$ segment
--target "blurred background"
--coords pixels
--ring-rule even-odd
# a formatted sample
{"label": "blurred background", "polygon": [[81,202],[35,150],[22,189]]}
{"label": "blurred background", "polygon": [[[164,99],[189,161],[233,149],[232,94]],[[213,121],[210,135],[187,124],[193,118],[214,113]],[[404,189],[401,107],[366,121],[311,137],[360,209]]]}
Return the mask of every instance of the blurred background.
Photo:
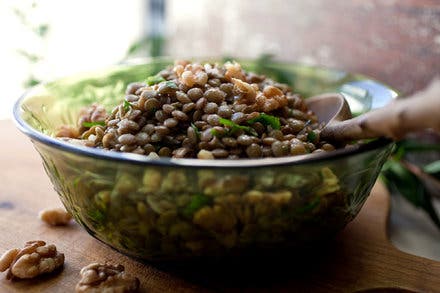
{"label": "blurred background", "polygon": [[[206,0],[165,0],[97,1],[0,0],[0,34],[3,40],[0,46],[0,78],[2,85],[0,100],[0,119],[10,118],[12,105],[25,89],[37,83],[80,72],[116,64],[134,58],[164,55],[175,57],[207,57],[226,56],[255,58],[269,55],[279,60],[327,66],[364,74],[390,85],[403,94],[411,94],[427,85],[433,77],[440,74],[440,2],[436,0],[304,0],[291,1],[273,0],[212,1]],[[390,236],[394,244],[405,251],[440,260],[440,223],[436,211],[440,210],[438,185],[428,186],[425,175],[440,179],[439,138],[432,134],[423,134],[412,141],[428,141],[428,145],[399,146],[401,152],[408,152],[402,165],[402,154],[388,165],[389,171],[398,168],[407,175],[398,178],[391,191],[404,197],[393,196],[390,224]],[[413,172],[416,166],[422,173]]]}

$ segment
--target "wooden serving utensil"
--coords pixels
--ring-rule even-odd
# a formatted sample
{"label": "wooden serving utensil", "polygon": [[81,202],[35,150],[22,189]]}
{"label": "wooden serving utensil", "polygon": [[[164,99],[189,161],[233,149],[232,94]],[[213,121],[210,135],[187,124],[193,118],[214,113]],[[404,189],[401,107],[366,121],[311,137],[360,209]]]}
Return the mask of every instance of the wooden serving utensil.
{"label": "wooden serving utensil", "polygon": [[335,93],[323,94],[306,99],[306,104],[318,117],[320,121],[326,123],[320,134],[322,139],[334,142],[349,141],[381,137],[386,137],[396,140],[403,138],[406,134],[430,128],[440,132],[440,79],[437,78],[425,89],[411,96],[404,98],[400,98],[381,108],[366,113],[354,118],[352,118],[349,106],[343,95]]}

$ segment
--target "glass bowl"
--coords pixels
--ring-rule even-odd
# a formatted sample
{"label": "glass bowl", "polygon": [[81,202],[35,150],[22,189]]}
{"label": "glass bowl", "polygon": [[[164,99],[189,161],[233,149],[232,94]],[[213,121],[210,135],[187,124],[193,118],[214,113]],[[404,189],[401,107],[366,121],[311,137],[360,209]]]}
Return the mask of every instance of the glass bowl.
{"label": "glass bowl", "polygon": [[[206,257],[242,256],[251,252],[274,251],[284,248],[303,247],[332,237],[356,216],[366,199],[392,147],[392,142],[380,139],[330,152],[293,157],[237,160],[156,159],[134,154],[113,152],[69,144],[52,137],[61,124],[75,124],[80,108],[97,102],[110,109],[123,99],[126,85],[130,82],[143,80],[173,62],[168,59],[153,59],[139,64],[122,65],[91,73],[75,76],[36,86],[23,95],[15,104],[14,117],[19,129],[29,136],[42,159],[45,170],[66,208],[80,225],[96,238],[127,255],[149,261],[184,260]],[[325,92],[344,92],[353,110],[358,114],[381,106],[397,96],[393,90],[377,81],[338,70],[258,60],[239,60],[245,69],[266,75],[278,81],[289,83],[295,91],[306,97]]]}

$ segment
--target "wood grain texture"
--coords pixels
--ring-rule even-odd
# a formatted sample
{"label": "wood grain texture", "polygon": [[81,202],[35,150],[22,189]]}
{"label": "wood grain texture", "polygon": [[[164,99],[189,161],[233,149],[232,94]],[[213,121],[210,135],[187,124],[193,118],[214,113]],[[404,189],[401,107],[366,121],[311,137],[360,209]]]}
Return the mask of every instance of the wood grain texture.
{"label": "wood grain texture", "polygon": [[61,252],[65,253],[66,261],[63,270],[32,281],[7,281],[4,273],[0,275],[0,292],[71,292],[79,279],[79,270],[90,262],[107,261],[123,264],[128,272],[140,277],[144,292],[209,292],[213,291],[252,292],[350,292],[382,288],[397,288],[420,292],[436,292],[440,287],[440,263],[404,253],[394,248],[388,241],[385,229],[389,207],[389,195],[381,184],[377,184],[363,209],[356,219],[331,242],[322,244],[321,248],[313,250],[305,250],[302,257],[292,255],[270,260],[254,259],[244,263],[238,261],[233,264],[163,265],[144,264],[122,255],[91,237],[81,227],[73,223],[66,227],[49,227],[37,219],[38,211],[44,208],[62,205],[45,174],[38,155],[27,138],[18,132],[10,121],[0,121],[0,131],[2,135],[2,151],[0,155],[1,174],[0,179],[0,252],[15,247],[20,247],[28,240],[41,239],[56,245]]}

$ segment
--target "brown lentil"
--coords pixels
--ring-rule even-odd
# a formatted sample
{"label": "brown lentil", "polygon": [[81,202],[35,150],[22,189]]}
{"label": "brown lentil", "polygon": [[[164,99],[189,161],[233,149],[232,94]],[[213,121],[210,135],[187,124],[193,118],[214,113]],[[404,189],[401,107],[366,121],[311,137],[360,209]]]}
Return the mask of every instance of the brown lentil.
{"label": "brown lentil", "polygon": [[155,126],[155,129],[156,133],[160,135],[161,136],[165,136],[170,132],[169,128],[168,128],[165,126]]}
{"label": "brown lentil", "polygon": [[219,104],[225,100],[226,95],[224,92],[217,88],[211,88],[213,89],[209,89],[204,93],[204,97],[210,102],[215,102],[213,103]]}
{"label": "brown lentil", "polygon": [[215,149],[211,151],[212,155],[216,158],[224,158],[228,157],[229,153],[229,152],[224,149],[218,148]]}
{"label": "brown lentil", "polygon": [[205,106],[207,102],[206,98],[199,98],[201,99],[197,100],[196,105],[196,109],[198,110],[202,110]]}
{"label": "brown lentil", "polygon": [[176,118],[176,119],[181,121],[185,121],[189,120],[189,117],[183,112],[179,110],[176,110],[171,113],[174,118]]}
{"label": "brown lentil", "polygon": [[192,88],[188,90],[187,94],[190,99],[194,102],[198,100],[202,97],[203,97],[203,91],[199,88]]}
{"label": "brown lentil", "polygon": [[191,102],[189,103],[187,103],[182,106],[182,111],[186,113],[187,113],[195,109],[196,105],[195,103]]}
{"label": "brown lentil", "polygon": [[220,124],[220,117],[216,114],[210,114],[212,115],[208,115],[206,120],[210,125],[215,126],[221,125]]}
{"label": "brown lentil", "polygon": [[169,114],[171,114],[175,109],[175,107],[169,104],[164,104],[162,107],[162,108],[164,112],[164,113]]}
{"label": "brown lentil", "polygon": [[217,113],[218,109],[218,105],[216,103],[212,102],[208,102],[203,109],[203,111],[207,114],[212,114]]}
{"label": "brown lentil", "polygon": [[164,126],[166,126],[168,128],[172,128],[177,126],[178,125],[178,121],[174,118],[167,118],[164,122]]}
{"label": "brown lentil", "polygon": [[176,91],[176,96],[177,100],[184,104],[192,102],[191,101],[191,100],[186,93],[182,92],[183,91],[178,91],[177,93]]}
{"label": "brown lentil", "polygon": [[135,144],[136,140],[134,135],[130,134],[123,134],[119,136],[118,139],[119,142],[124,145],[128,145]]}
{"label": "brown lentil", "polygon": [[275,157],[280,157],[288,155],[290,151],[290,147],[287,143],[279,141],[275,141],[271,146],[272,152]]}
{"label": "brown lentil", "polygon": [[230,107],[226,105],[221,105],[218,109],[217,114],[223,118],[230,118],[233,113],[232,109],[228,108]]}
{"label": "brown lentil", "polygon": [[262,153],[261,147],[257,144],[255,143],[253,143],[247,147],[246,150],[246,154],[251,158],[256,158],[261,157]]}
{"label": "brown lentil", "polygon": [[147,100],[144,105],[144,110],[150,113],[152,113],[158,109],[160,105],[159,101],[155,98],[151,98]]}

